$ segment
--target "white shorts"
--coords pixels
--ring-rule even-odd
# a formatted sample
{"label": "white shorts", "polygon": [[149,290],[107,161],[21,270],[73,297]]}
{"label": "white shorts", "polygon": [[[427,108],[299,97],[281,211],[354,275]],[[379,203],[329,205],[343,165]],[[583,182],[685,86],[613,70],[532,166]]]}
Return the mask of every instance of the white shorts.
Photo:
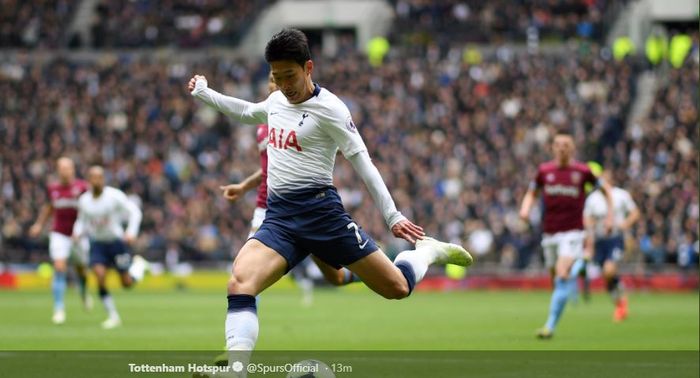
{"label": "white shorts", "polygon": [[248,238],[252,237],[255,234],[262,224],[265,218],[267,209],[258,207],[256,207],[254,211],[253,220],[252,218],[251,224],[251,228],[249,233]]}
{"label": "white shorts", "polygon": [[544,234],[541,243],[544,253],[545,265],[548,269],[554,267],[558,256],[569,257],[576,259],[583,258],[584,251],[583,244],[584,246],[585,232],[582,230],[574,230],[570,231],[562,232],[551,234]]}
{"label": "white shorts", "polygon": [[49,237],[49,253],[52,260],[66,260],[72,256],[78,264],[88,265],[89,242],[87,238],[82,238],[79,243],[73,243],[72,238],[60,233],[51,231]]}

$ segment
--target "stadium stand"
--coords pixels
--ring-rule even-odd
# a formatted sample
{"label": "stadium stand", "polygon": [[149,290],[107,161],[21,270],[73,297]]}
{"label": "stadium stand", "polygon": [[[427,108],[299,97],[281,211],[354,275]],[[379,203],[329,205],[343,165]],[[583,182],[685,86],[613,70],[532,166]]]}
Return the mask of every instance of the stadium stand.
{"label": "stadium stand", "polygon": [[46,0],[38,2],[32,1],[9,0],[0,2],[2,9],[0,13],[0,48],[56,48],[64,46],[66,43],[64,30],[70,21],[75,10],[76,1],[67,0]]}
{"label": "stadium stand", "polygon": [[274,1],[269,0],[257,1],[237,0],[233,1],[215,0],[204,1],[182,0],[133,1],[124,0],[111,1],[103,0],[98,3],[96,9],[97,17],[92,28],[92,45],[97,48],[115,47],[124,48],[167,46],[186,48],[193,48],[211,45],[220,45],[235,46],[255,18],[258,12]]}
{"label": "stadium stand", "polygon": [[[609,49],[592,42],[532,54],[524,48],[465,49],[463,43],[432,54],[400,46],[413,38],[405,25],[418,22],[433,35],[465,33],[476,42],[497,42],[483,36],[494,35],[500,40],[522,40],[523,27],[542,17],[541,36],[575,37],[581,23],[591,23],[590,39],[601,40],[601,19],[613,9],[607,1],[514,3],[528,18],[504,24],[508,16],[498,2],[449,1],[430,7],[426,1],[394,1],[398,19],[392,34],[400,44],[372,69],[366,56],[345,40],[337,57],[323,57],[316,67],[314,79],[343,98],[350,108],[377,165],[404,214],[441,239],[465,241],[483,253],[482,261],[492,261],[509,269],[529,266],[538,247],[537,233],[525,229],[517,217],[518,205],[538,163],[548,158],[547,139],[554,127],[569,126],[574,133],[581,158],[601,161],[631,191],[646,220],[634,230],[632,250],[641,250],[649,264],[696,266],[698,232],[698,163],[696,155],[698,114],[698,32],[692,35],[693,51],[680,69],[659,68],[658,76],[669,75],[655,97],[650,115],[628,129],[630,108],[636,94],[636,81],[644,66],[639,55],[615,62]],[[252,197],[229,206],[220,196],[218,185],[240,180],[258,167],[253,127],[242,127],[191,100],[184,85],[194,71],[206,74],[213,89],[250,100],[263,98],[267,67],[258,57],[244,60],[207,55],[195,60],[145,54],[101,55],[98,60],[57,56],[43,62],[19,56],[0,65],[0,91],[14,94],[0,98],[0,215],[3,260],[38,261],[45,258],[45,247],[25,234],[45,197],[43,189],[56,157],[66,153],[75,159],[83,172],[88,164],[101,163],[107,167],[108,180],[141,202],[145,218],[137,247],[150,258],[161,260],[167,251],[177,245],[184,260],[223,260],[244,243],[253,204]],[[218,2],[160,1],[172,5],[167,16],[141,2],[101,2],[98,13],[110,22],[97,22],[93,43],[102,47],[200,46],[206,42],[229,44],[245,29],[234,20],[245,13],[249,19],[262,9],[236,2],[242,11],[231,12]],[[338,159],[336,181],[350,213],[392,253],[406,247],[392,238],[348,162]],[[21,27],[3,28],[1,38],[12,46],[55,46],[62,41],[59,33],[46,31],[36,44],[22,45]],[[192,11],[205,15],[192,30],[165,21],[183,19]],[[493,20],[482,36],[469,30],[489,12]],[[48,14],[18,4],[16,14]],[[121,15],[134,19],[133,29],[122,30]],[[212,23],[223,25],[214,39],[205,31]],[[64,12],[60,2],[50,2],[54,13]],[[465,30],[444,30],[440,25],[451,25]]]}

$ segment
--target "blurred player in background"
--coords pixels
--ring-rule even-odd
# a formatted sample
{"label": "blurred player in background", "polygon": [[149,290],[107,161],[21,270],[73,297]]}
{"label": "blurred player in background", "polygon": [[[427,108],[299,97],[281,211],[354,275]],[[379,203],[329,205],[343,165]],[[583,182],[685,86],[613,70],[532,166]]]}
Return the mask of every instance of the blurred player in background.
{"label": "blurred player in background", "polygon": [[[106,287],[106,275],[108,267],[115,267],[119,273],[123,287],[130,287],[136,282],[142,279],[148,264],[143,258],[137,255],[132,259],[128,246],[133,244],[136,239],[142,217],[141,210],[121,190],[105,185],[104,169],[99,166],[94,166],[89,169],[88,178],[90,185],[90,190],[79,197],[78,218],[73,231],[73,239],[77,240],[86,234],[90,241],[90,264],[96,276],[99,291],[99,295],[108,314],[108,318],[102,323],[102,327],[106,329],[115,328],[122,323],[113,300]],[[122,224],[125,217],[128,221],[126,231]]]}
{"label": "blurred player in background", "polygon": [[76,178],[74,162],[70,158],[62,157],[57,160],[58,182],[47,184],[47,193],[49,200],[42,208],[36,221],[31,227],[29,231],[31,237],[38,237],[47,221],[53,214],[53,221],[49,241],[49,253],[52,260],[54,269],[52,287],[54,302],[52,321],[56,324],[63,324],[66,319],[64,300],[67,280],[67,266],[70,258],[75,265],[77,273],[79,290],[84,306],[89,310],[92,306],[92,301],[86,290],[86,283],[88,256],[88,245],[85,239],[73,241],[71,237],[77,216],[78,197],[86,191],[88,186],[86,182]]}
{"label": "blurred player in background", "polygon": [[[616,307],[613,316],[614,321],[623,321],[627,316],[628,311],[627,304],[627,298],[623,291],[623,287],[617,272],[617,264],[624,254],[624,240],[625,234],[640,218],[640,212],[629,192],[619,187],[614,186],[611,193],[613,206],[613,212],[614,221],[611,233],[606,233],[605,220],[608,214],[608,204],[603,194],[598,190],[592,192],[586,200],[584,211],[584,221],[590,237],[587,246],[592,250],[587,253],[594,256],[593,261],[602,267],[607,290],[611,295]],[[601,176],[611,187],[614,183],[610,171],[605,171]]]}
{"label": "blurred player in background", "polygon": [[[238,201],[247,191],[257,188],[257,201],[248,237],[252,237],[259,228],[264,220],[267,208],[267,148],[269,140],[268,133],[268,126],[260,123],[257,127],[257,141],[261,168],[241,182],[220,187],[225,198],[232,202]],[[308,272],[311,267],[310,257],[307,257],[290,272],[302,291],[302,303],[308,305],[312,304],[314,283]],[[327,281],[335,286],[345,285],[360,280],[346,268],[336,269],[311,256]],[[268,77],[268,95],[278,90],[271,73]]]}
{"label": "blurred player in background", "polygon": [[[520,216],[523,220],[528,221],[531,208],[540,192],[543,194],[543,230],[542,245],[547,268],[554,272],[554,290],[552,295],[548,319],[544,327],[538,331],[537,336],[542,339],[551,338],[571,293],[575,290],[571,287],[578,284],[577,279],[578,269],[574,268],[574,263],[582,262],[584,250],[583,246],[585,237],[583,218],[584,203],[586,198],[585,187],[586,183],[591,183],[603,191],[606,204],[611,205],[611,187],[603,180],[598,180],[586,164],[574,160],[575,147],[572,135],[559,131],[554,137],[552,147],[554,160],[539,165],[536,177],[531,183],[521,205]],[[612,212],[607,212],[604,223],[604,230],[607,235],[612,225]]]}
{"label": "blurred player in background", "polygon": [[[467,267],[473,260],[464,248],[425,237],[422,228],[407,220],[397,209],[379,172],[372,162],[346,105],[332,93],[312,81],[311,76],[314,68],[305,34],[295,29],[285,29],[271,38],[266,47],[265,56],[279,89],[262,102],[254,103],[223,95],[209,88],[205,76],[194,75],[187,87],[195,97],[225,114],[247,124],[267,123],[269,127],[268,158],[268,209],[262,225],[252,238],[248,240],[236,257],[228,287],[228,312],[225,324],[228,351],[251,351],[256,343],[259,329],[255,296],[277,281],[311,252],[323,261],[336,268],[346,266],[374,291],[388,299],[406,298],[433,263],[453,263]],[[336,153],[340,149],[364,182],[394,235],[416,244],[416,249],[400,253],[393,264],[360,226],[352,220],[343,207],[332,179]]]}

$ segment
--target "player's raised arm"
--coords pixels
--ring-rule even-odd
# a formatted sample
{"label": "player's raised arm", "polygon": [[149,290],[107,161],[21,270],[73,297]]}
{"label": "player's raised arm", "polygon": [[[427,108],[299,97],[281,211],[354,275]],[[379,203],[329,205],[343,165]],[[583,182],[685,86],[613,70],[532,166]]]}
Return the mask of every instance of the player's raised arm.
{"label": "player's raised arm", "polygon": [[383,215],[385,221],[395,236],[414,243],[425,235],[422,228],[414,224],[408,220],[398,211],[392,198],[378,170],[371,160],[367,151],[363,150],[353,155],[348,157],[355,170],[360,176],[368,189],[375,203],[379,208]]}
{"label": "player's raised arm", "polygon": [[396,237],[402,238],[410,242],[414,243],[425,235],[422,228],[407,220],[398,210],[378,170],[371,160],[366,147],[352,119],[350,112],[346,105],[337,98],[337,101],[329,104],[324,122],[324,129],[337,145],[343,154],[351,163],[355,171],[359,174],[384,218],[386,223]]}
{"label": "player's raised arm", "polygon": [[199,99],[208,105],[229,116],[237,119],[246,124],[252,124],[267,123],[267,110],[266,101],[255,103],[250,102],[233,97],[224,95],[209,88],[205,76],[201,75],[196,75],[188,82],[188,88],[193,96]]}

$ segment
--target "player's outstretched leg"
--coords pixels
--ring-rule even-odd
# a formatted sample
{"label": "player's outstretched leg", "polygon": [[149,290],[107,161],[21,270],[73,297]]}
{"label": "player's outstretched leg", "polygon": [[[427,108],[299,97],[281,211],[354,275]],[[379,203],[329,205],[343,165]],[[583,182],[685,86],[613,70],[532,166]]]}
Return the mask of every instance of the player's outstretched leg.
{"label": "player's outstretched leg", "polygon": [[53,324],[63,324],[66,318],[64,300],[67,283],[66,260],[64,259],[56,259],[54,262],[54,270],[52,282],[52,291],[54,302],[54,306],[52,320]]}
{"label": "player's outstretched leg", "polygon": [[349,265],[348,268],[358,276],[369,288],[388,299],[401,299],[407,297],[413,290],[416,284],[422,280],[430,264],[454,264],[462,266],[469,266],[474,262],[471,256],[463,247],[453,244],[441,242],[431,238],[425,238],[416,244],[416,249],[402,252],[397,257],[393,264],[380,249]]}
{"label": "player's outstretched leg", "polygon": [[402,252],[395,258],[394,263],[401,271],[406,278],[412,291],[414,286],[423,279],[429,265],[436,264],[440,265],[451,264],[467,267],[473,265],[473,259],[470,253],[461,246],[454,244],[442,242],[429,237],[424,237],[423,239],[416,242],[416,249]]}
{"label": "player's outstretched leg", "polygon": [[554,290],[552,294],[548,318],[544,327],[537,332],[537,337],[541,339],[548,339],[552,337],[556,327],[564,310],[567,301],[572,290],[572,285],[577,285],[577,276],[571,275],[571,269],[574,263],[574,259],[570,257],[561,256],[557,259],[556,266],[556,276],[554,286]]}

